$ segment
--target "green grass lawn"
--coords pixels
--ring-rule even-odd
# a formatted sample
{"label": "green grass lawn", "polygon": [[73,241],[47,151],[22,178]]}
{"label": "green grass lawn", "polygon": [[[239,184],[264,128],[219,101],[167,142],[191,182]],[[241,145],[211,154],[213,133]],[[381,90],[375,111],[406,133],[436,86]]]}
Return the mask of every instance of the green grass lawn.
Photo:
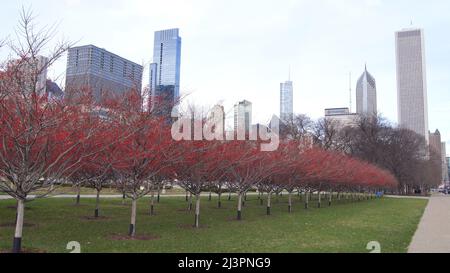
{"label": "green grass lawn", "polygon": [[[156,208],[156,216],[149,216],[149,199],[141,200],[138,205],[137,234],[153,237],[153,240],[115,240],[114,235],[126,235],[128,229],[130,214],[130,205],[123,206],[120,199],[101,200],[101,214],[106,217],[99,220],[90,220],[85,217],[93,215],[94,199],[84,199],[79,207],[73,205],[74,201],[70,199],[45,199],[27,203],[23,243],[24,247],[33,251],[56,252],[69,252],[66,248],[67,242],[76,241],[81,243],[81,252],[133,252],[156,253],[237,252],[251,253],[258,252],[327,252],[369,252],[366,248],[367,242],[376,241],[381,242],[382,252],[406,252],[428,201],[415,199],[393,199],[389,198],[352,203],[344,202],[329,207],[305,209],[297,200],[292,214],[287,214],[287,201],[286,197],[274,202],[271,216],[265,216],[265,206],[260,206],[256,196],[250,196],[243,211],[243,222],[234,221],[236,204],[235,197],[231,202],[223,200],[223,209],[215,208],[216,202],[203,199],[200,220],[203,227],[198,230],[191,228],[194,220],[193,212],[186,211],[187,204],[183,198],[163,198]],[[7,207],[16,205],[13,200],[0,201],[0,249],[7,250],[11,248],[14,227],[7,226],[15,220],[15,210]]]}

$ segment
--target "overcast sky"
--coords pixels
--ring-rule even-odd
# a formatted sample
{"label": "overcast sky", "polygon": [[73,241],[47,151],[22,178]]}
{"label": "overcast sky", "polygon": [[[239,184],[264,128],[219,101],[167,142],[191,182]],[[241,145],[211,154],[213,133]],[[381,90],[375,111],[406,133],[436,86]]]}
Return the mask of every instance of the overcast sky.
{"label": "overcast sky", "polygon": [[[272,114],[279,114],[279,84],[288,79],[291,66],[291,79],[294,83],[294,111],[316,118],[323,116],[325,107],[349,107],[349,72],[353,74],[352,89],[354,93],[357,78],[363,73],[365,63],[377,82],[379,111],[393,122],[397,122],[397,107],[394,32],[411,25],[425,29],[427,64],[430,130],[440,129],[444,141],[450,146],[450,17],[450,1],[444,0],[208,0],[12,0],[2,2],[0,13],[0,37],[12,34],[17,23],[20,6],[31,7],[41,25],[58,22],[60,35],[72,41],[78,41],[78,45],[93,44],[147,66],[152,61],[153,31],[178,27],[183,40],[182,50],[181,93],[189,94],[188,99],[199,105],[211,105],[223,103],[232,119],[232,105],[239,100],[247,99],[253,102],[254,122],[267,122]],[[52,78],[65,76],[65,56],[49,73]],[[144,82],[148,81],[148,66]]]}

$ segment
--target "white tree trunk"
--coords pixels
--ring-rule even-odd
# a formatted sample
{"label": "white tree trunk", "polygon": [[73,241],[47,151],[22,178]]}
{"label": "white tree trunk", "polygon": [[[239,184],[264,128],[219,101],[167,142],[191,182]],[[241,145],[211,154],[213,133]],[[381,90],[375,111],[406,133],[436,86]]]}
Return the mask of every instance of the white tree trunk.
{"label": "white tree trunk", "polygon": [[199,224],[200,210],[200,194],[197,194],[196,197],[196,202],[195,219],[195,228],[199,228]]}
{"label": "white tree trunk", "polygon": [[272,193],[270,193],[272,192],[268,193],[267,206],[267,215],[271,215],[271,201]]}
{"label": "white tree trunk", "polygon": [[137,204],[137,200],[133,198],[132,203],[131,219],[129,231],[129,236],[134,237],[136,234],[136,216]]}
{"label": "white tree trunk", "polygon": [[242,220],[242,193],[239,192],[238,195],[238,207],[237,216],[237,220]]}
{"label": "white tree trunk", "polygon": [[23,229],[24,217],[24,200],[18,200],[17,205],[17,210],[16,225],[14,238],[13,245],[13,253],[20,253],[22,248],[21,247]]}

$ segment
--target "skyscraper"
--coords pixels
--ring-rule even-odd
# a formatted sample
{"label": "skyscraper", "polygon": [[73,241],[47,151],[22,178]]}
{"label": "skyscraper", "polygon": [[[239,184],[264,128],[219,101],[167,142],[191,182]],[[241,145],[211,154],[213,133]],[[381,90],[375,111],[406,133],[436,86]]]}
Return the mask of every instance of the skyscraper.
{"label": "skyscraper", "polygon": [[282,121],[287,121],[293,118],[293,82],[291,81],[287,81],[285,82],[280,84],[280,116]]}
{"label": "skyscraper", "polygon": [[357,113],[361,115],[377,115],[377,97],[376,82],[374,78],[367,70],[367,65],[364,72],[359,79],[357,83],[356,92],[356,103]]}
{"label": "skyscraper", "polygon": [[71,98],[73,91],[77,91],[83,88],[89,88],[97,102],[101,102],[104,95],[110,93],[121,94],[133,89],[141,92],[143,67],[140,65],[93,45],[88,45],[84,46],[69,48],[66,75],[66,97]]}
{"label": "skyscraper", "polygon": [[252,126],[252,103],[248,101],[245,100],[238,103],[234,106],[234,129],[235,133],[237,133],[239,141],[246,137],[246,134],[249,134],[251,126]]}
{"label": "skyscraper", "polygon": [[441,135],[438,129],[433,133],[429,132],[429,138],[430,154],[433,153],[437,155],[441,155],[441,147],[442,149],[441,142]]}
{"label": "skyscraper", "polygon": [[150,66],[150,106],[152,109],[158,97],[168,101],[170,103],[176,103],[180,96],[180,78],[181,56],[181,48],[182,40],[179,34],[179,29],[167,29],[169,30],[156,31],[154,37],[154,41],[153,62]]}
{"label": "skyscraper", "polygon": [[398,117],[399,125],[403,127],[411,130],[424,137],[427,144],[429,143],[428,126],[427,84],[426,75],[425,45],[424,40],[424,31],[421,29],[406,29],[396,33],[396,53],[397,75],[398,101]]}

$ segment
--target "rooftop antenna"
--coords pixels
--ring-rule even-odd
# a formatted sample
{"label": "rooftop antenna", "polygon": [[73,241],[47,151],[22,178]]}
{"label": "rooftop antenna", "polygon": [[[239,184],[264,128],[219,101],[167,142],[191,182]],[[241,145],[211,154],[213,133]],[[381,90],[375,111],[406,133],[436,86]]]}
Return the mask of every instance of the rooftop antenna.
{"label": "rooftop antenna", "polygon": [[352,88],[351,84],[352,80],[352,75],[350,71],[349,76],[349,90],[350,106],[350,114],[352,111]]}

